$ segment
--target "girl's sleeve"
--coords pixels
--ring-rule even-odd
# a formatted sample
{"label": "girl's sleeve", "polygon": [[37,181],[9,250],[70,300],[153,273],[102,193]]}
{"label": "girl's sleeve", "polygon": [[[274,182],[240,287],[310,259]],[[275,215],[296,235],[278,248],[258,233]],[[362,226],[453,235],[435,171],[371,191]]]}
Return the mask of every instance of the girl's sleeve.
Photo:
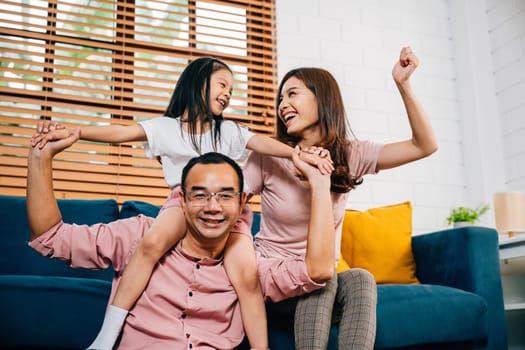
{"label": "girl's sleeve", "polygon": [[224,133],[221,137],[228,137],[228,146],[227,155],[233,159],[241,161],[247,158],[248,152],[246,146],[250,138],[256,135],[246,127],[240,125],[231,121],[223,121],[223,129]]}
{"label": "girl's sleeve", "polygon": [[142,143],[145,151],[148,158],[153,158],[161,155],[160,144],[162,144],[161,140],[164,138],[166,133],[159,133],[159,130],[164,130],[166,129],[163,125],[165,117],[160,117],[138,122],[143,128],[145,132],[147,140]]}

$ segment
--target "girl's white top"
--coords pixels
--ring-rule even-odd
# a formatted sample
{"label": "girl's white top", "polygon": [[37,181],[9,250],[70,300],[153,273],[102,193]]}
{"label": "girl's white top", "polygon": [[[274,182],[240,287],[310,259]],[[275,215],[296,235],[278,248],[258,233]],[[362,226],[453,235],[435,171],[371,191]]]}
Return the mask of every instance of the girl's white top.
{"label": "girl's white top", "polygon": [[202,136],[200,145],[201,149],[200,154],[195,150],[191,141],[190,134],[186,132],[182,129],[180,118],[160,117],[144,121],[139,123],[144,129],[147,137],[147,141],[143,143],[146,153],[149,158],[153,158],[157,156],[161,157],[164,176],[170,188],[172,188],[181,182],[182,169],[190,159],[205,153],[215,151],[226,155],[235,160],[243,160],[247,155],[246,145],[248,141],[254,134],[245,127],[241,126],[233,121],[225,120],[221,123],[221,137],[216,149],[213,148],[213,135],[211,130],[197,136],[197,140]]}

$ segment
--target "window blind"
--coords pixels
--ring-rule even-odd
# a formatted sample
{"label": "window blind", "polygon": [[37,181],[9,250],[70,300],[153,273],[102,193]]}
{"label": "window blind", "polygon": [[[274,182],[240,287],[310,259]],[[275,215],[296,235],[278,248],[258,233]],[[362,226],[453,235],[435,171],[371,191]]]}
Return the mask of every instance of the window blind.
{"label": "window blind", "polygon": [[[274,134],[274,101],[276,86],[275,6],[273,0],[206,1],[140,0],[56,0],[52,1],[24,0],[12,1],[0,0],[0,189],[3,195],[25,196],[29,140],[39,120],[50,119],[70,126],[128,124],[163,115],[180,73],[192,59],[204,56],[214,56],[228,63],[234,73],[234,89],[229,108],[223,113],[226,119],[234,120],[261,134]],[[160,165],[156,160],[146,158],[141,143],[109,144],[80,141],[55,158],[54,173],[56,195],[60,198],[115,198],[121,203],[126,200],[142,200],[161,205],[169,192]]]}

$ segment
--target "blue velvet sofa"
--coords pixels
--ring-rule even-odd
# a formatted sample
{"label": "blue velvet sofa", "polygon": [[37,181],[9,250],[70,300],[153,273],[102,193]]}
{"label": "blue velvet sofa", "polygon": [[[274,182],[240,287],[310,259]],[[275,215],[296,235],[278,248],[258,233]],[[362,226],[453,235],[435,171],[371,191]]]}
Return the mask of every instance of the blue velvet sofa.
{"label": "blue velvet sofa", "polygon": [[[498,255],[497,234],[493,229],[478,227],[464,227],[415,236],[412,243],[420,285],[378,285],[377,326],[376,349],[481,349],[502,350],[507,348],[504,313]],[[111,286],[112,270],[92,271],[71,268],[65,264],[40,256],[26,245],[29,237],[26,212],[25,198],[0,196],[0,211],[4,218],[0,232],[0,316],[0,349],[83,349],[90,343],[100,327]],[[58,200],[64,221],[85,224],[108,222],[142,213],[151,216],[157,215],[158,207],[142,202],[132,201],[124,203],[120,209],[115,200]],[[294,348],[292,322],[269,314],[270,348],[274,350],[289,350]],[[335,341],[338,329],[333,325],[329,349],[336,349]],[[258,228],[260,216],[254,215],[254,233]]]}

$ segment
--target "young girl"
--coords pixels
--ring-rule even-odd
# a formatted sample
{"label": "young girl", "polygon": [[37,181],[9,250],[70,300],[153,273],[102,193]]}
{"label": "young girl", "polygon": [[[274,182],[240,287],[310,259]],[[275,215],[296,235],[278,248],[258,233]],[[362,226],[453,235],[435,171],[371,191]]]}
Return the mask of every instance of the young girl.
{"label": "young girl", "polygon": [[[247,149],[273,156],[291,158],[293,151],[291,147],[270,138],[257,135],[231,121],[223,120],[222,113],[229,105],[233,84],[233,73],[226,64],[214,58],[205,57],[197,59],[188,65],[178,80],[165,116],[126,126],[119,125],[82,127],[80,137],[85,140],[114,143],[134,141],[146,141],[145,148],[149,156],[160,156],[165,178],[172,192],[151,228],[131,258],[125,270],[112,302],[106,314],[102,328],[90,349],[111,349],[117,338],[128,312],[143,291],[157,262],[182,236],[185,229],[183,212],[179,205],[179,200],[174,194],[180,185],[181,170],[190,158],[211,151],[218,151],[238,160],[243,158]],[[268,341],[265,308],[256,271],[255,253],[251,239],[250,228],[246,223],[238,223],[234,229],[236,233],[231,235],[224,256],[225,269],[238,295],[244,327],[251,347],[255,349],[268,349]],[[61,138],[67,129],[64,125],[46,121],[39,124],[32,140],[32,146],[44,147],[47,141]],[[301,158],[311,164],[316,165],[323,174],[331,173],[332,166],[329,158],[301,152]],[[213,225],[207,221],[202,225]]]}

